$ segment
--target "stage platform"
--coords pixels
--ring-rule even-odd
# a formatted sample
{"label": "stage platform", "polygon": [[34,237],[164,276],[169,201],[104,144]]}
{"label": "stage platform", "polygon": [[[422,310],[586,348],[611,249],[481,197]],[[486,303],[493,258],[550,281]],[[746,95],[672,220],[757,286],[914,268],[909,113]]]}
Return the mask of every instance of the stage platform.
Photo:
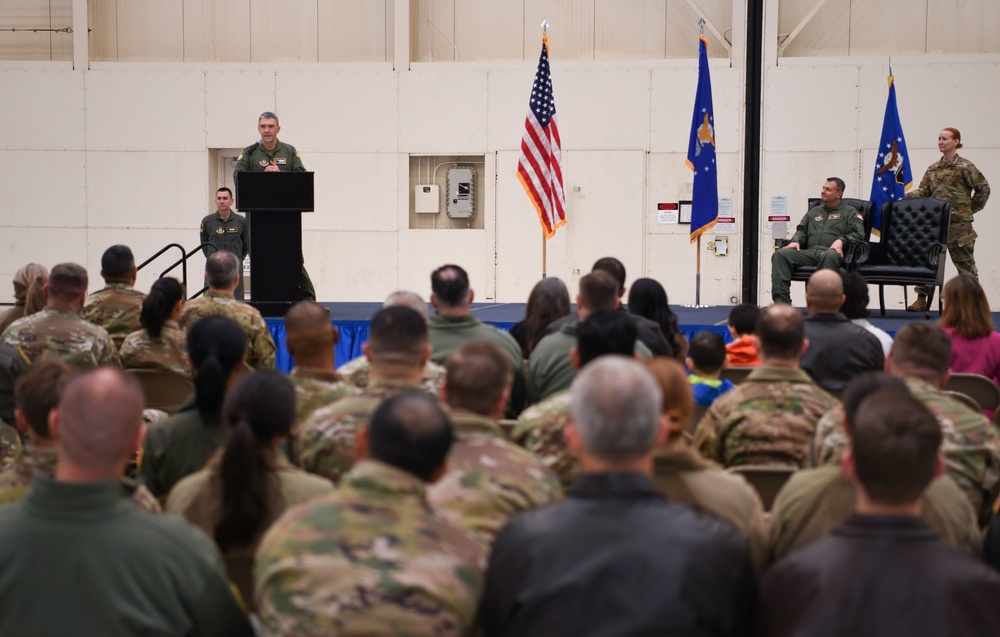
{"label": "stage platform", "polygon": [[[336,364],[339,366],[361,355],[361,344],[368,340],[368,326],[370,318],[382,305],[376,302],[356,303],[321,303],[330,309],[332,323],[340,330],[340,340],[336,348]],[[699,331],[708,330],[719,333],[728,344],[731,340],[727,327],[728,314],[733,306],[690,307],[671,306],[678,317],[680,328],[689,339]],[[472,313],[483,321],[506,331],[524,317],[525,303],[478,303],[473,305]],[[907,312],[903,310],[888,310],[886,317],[880,317],[876,308],[871,318],[872,323],[892,335],[907,323],[924,319],[924,314]],[[267,318],[267,324],[278,347],[277,368],[288,372],[293,365],[285,345],[285,334],[282,318]],[[935,311],[930,314],[930,320],[936,321],[939,314]],[[1000,314],[994,314],[993,319],[996,326]],[[428,314],[433,313],[433,309],[429,307]]]}

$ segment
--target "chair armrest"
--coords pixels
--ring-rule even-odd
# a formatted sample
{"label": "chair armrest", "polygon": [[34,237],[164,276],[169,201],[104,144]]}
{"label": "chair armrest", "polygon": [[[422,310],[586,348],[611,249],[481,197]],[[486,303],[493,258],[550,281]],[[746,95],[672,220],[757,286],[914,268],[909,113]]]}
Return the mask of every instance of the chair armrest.
{"label": "chair armrest", "polygon": [[848,240],[844,247],[844,259],[846,264],[858,264],[866,262],[869,256],[871,250],[868,242],[859,240]]}
{"label": "chair armrest", "polygon": [[928,261],[931,266],[937,266],[941,255],[946,251],[946,244],[940,243],[933,243],[928,250]]}

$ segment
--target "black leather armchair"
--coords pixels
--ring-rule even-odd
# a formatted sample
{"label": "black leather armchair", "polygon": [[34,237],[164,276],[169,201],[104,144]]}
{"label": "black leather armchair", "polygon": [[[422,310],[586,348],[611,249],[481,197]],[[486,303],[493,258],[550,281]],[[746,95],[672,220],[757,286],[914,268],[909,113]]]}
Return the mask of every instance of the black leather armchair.
{"label": "black leather armchair", "polygon": [[[950,202],[927,198],[917,198],[889,202],[883,205],[881,242],[868,244],[867,254],[859,254],[852,264],[859,273],[870,283],[878,285],[881,315],[885,316],[884,285],[926,285],[928,289],[928,307],[933,300],[935,289],[943,286],[945,262],[943,256],[946,250],[950,216]],[[941,307],[939,294],[939,312]]]}

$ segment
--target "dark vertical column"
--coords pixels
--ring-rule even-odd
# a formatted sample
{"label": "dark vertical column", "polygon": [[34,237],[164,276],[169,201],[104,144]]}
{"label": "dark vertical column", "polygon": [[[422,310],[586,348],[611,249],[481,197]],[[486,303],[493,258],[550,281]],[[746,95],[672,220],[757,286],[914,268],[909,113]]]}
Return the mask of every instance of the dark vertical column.
{"label": "dark vertical column", "polygon": [[760,242],[760,211],[759,207],[761,183],[760,164],[762,110],[762,74],[763,68],[762,49],[765,1],[760,0],[747,0],[746,75],[745,116],[743,208],[742,301],[757,303]]}

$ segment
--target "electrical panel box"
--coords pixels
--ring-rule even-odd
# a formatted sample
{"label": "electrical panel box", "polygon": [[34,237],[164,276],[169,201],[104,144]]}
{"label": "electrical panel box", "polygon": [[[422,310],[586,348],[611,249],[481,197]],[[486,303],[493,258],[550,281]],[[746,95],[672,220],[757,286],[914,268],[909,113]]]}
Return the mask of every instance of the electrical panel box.
{"label": "electrical panel box", "polygon": [[447,173],[447,214],[450,219],[472,219],[476,214],[476,174],[474,169],[466,166],[449,169]]}
{"label": "electrical panel box", "polygon": [[414,187],[414,212],[424,214],[436,214],[440,212],[439,186],[436,184],[419,184]]}

